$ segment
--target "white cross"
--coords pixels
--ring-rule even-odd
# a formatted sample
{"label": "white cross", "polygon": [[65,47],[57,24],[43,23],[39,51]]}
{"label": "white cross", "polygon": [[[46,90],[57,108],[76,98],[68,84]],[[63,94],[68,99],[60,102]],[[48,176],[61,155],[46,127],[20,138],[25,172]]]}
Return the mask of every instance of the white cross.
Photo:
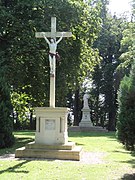
{"label": "white cross", "polygon": [[[56,37],[62,37],[60,36],[67,37],[71,37],[72,35],[72,33],[70,32],[57,32],[56,29],[56,17],[51,17],[51,32],[45,32],[45,36],[48,37],[56,39]],[[51,73],[50,76],[50,107],[56,108],[55,107],[55,71],[52,77]],[[37,37],[35,38],[44,38],[44,32],[36,32],[35,36]],[[55,59],[54,66],[55,68],[56,61]]]}

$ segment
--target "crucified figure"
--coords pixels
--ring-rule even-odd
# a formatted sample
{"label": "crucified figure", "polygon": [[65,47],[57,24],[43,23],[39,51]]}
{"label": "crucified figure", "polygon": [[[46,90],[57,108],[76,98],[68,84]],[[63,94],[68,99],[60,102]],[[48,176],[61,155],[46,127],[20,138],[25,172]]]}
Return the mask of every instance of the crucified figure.
{"label": "crucified figure", "polygon": [[51,37],[50,42],[45,35],[45,33],[42,33],[45,40],[48,44],[50,49],[49,54],[50,69],[50,74],[54,74],[55,72],[55,64],[56,56],[59,54],[56,52],[57,48],[57,44],[61,41],[63,37],[63,32],[62,35],[56,42],[56,38],[52,38]]}

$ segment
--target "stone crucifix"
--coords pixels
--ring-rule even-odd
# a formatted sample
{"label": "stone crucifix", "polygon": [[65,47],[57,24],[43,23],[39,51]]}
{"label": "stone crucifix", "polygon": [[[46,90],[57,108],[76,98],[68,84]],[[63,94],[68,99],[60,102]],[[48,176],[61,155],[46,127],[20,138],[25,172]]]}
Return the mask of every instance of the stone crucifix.
{"label": "stone crucifix", "polygon": [[[57,48],[57,44],[61,41],[63,37],[71,37],[72,35],[72,33],[70,32],[57,32],[56,29],[56,17],[51,17],[51,32],[36,32],[35,36],[37,37],[35,38],[44,38],[45,40],[48,44],[50,49],[49,54],[50,70],[50,107],[56,108],[55,107],[55,71],[56,63],[57,51],[56,53]],[[59,38],[56,42],[56,38],[59,37]],[[49,42],[48,38],[52,38],[51,39]]]}

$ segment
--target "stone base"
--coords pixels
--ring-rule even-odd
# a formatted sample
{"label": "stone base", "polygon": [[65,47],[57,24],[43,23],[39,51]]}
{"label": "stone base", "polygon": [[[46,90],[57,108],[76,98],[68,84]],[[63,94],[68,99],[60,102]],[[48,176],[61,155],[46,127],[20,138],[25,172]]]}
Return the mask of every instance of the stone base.
{"label": "stone base", "polygon": [[109,132],[107,130],[99,126],[83,127],[77,126],[72,126],[68,128],[68,131],[83,132]]}
{"label": "stone base", "polygon": [[82,127],[80,128],[85,127],[93,127],[93,125],[91,121],[82,121],[79,123],[79,127]]}
{"label": "stone base", "polygon": [[80,123],[79,124],[80,127],[92,127],[93,125],[91,121],[90,112],[90,111],[89,107],[84,107],[82,110],[82,118]]}
{"label": "stone base", "polygon": [[65,144],[61,145],[56,144],[53,145],[37,144],[34,142],[30,142],[32,143],[29,143],[24,147],[16,149],[15,156],[17,158],[42,158],[53,159],[70,160],[75,160],[79,161],[81,159],[82,153],[82,147],[78,146],[77,145],[76,147],[74,142],[69,142]]}

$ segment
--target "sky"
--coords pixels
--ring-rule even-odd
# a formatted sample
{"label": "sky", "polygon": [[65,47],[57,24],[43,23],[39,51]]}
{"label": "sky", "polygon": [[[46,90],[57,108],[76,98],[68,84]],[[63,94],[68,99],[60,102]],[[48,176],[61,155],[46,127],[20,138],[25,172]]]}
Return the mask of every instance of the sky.
{"label": "sky", "polygon": [[115,13],[120,15],[121,14],[125,12],[126,11],[130,11],[131,13],[131,8],[130,4],[131,0],[110,0],[109,8],[109,12],[110,10],[113,15]]}

